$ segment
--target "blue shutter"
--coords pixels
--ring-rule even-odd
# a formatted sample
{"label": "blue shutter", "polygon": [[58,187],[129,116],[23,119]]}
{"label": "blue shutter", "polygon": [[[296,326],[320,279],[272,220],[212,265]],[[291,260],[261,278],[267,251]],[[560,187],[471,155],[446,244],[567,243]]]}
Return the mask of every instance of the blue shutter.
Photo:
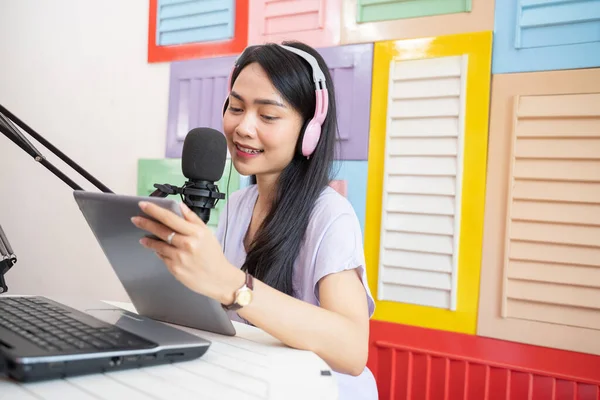
{"label": "blue shutter", "polygon": [[509,0],[496,7],[495,31],[492,73],[504,73],[599,67],[600,63],[600,0]]}
{"label": "blue shutter", "polygon": [[234,0],[159,0],[157,14],[157,44],[162,46],[226,40],[233,38],[234,28]]}

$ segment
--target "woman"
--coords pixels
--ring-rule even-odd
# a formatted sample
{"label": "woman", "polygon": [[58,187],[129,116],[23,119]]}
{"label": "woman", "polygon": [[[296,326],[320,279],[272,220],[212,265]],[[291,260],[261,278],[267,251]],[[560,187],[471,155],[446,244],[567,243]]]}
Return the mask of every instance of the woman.
{"label": "woman", "polygon": [[[133,222],[139,227],[164,240],[143,239],[142,244],[156,252],[176,278],[191,289],[220,301],[234,320],[250,323],[272,335],[291,347],[313,351],[329,364],[336,374],[340,390],[340,399],[377,399],[377,391],[373,376],[366,366],[368,351],[369,321],[375,307],[367,283],[360,225],[350,203],[329,186],[337,129],[334,87],[326,63],[315,49],[295,41],[282,46],[275,44],[249,47],[238,59],[230,79],[230,92],[224,106],[223,127],[233,164],[240,174],[252,177],[253,184],[232,194],[220,219],[216,236],[182,202],[183,218],[151,204],[141,203],[142,210],[161,222],[138,218]],[[314,78],[321,74],[325,77],[327,93],[316,90]],[[320,113],[324,114],[320,134],[314,126],[306,127]],[[312,66],[306,53],[314,57]]]}

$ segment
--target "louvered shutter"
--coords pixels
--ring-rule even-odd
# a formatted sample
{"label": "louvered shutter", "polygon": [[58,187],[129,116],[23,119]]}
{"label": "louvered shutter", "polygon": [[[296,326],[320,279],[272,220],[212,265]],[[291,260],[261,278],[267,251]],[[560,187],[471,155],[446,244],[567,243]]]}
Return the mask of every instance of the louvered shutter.
{"label": "louvered shutter", "polygon": [[339,44],[340,16],[341,0],[289,0],[285,1],[275,0],[253,0],[250,5],[249,35],[248,39],[250,44],[261,44],[267,42],[280,42],[286,40],[300,40],[314,47],[330,46]]}
{"label": "louvered shutter", "polygon": [[516,99],[516,126],[513,132],[512,172],[509,183],[511,189],[508,213],[506,278],[502,313],[505,317],[566,324],[582,327],[600,329],[600,218],[600,93],[585,94],[533,96],[521,96]]}
{"label": "louvered shutter", "polygon": [[572,0],[568,1],[524,0],[509,0],[506,5],[497,10],[495,29],[493,73],[501,73],[582,68],[600,66],[600,0]]}
{"label": "louvered shutter", "polygon": [[365,249],[370,288],[376,299],[375,319],[425,327],[469,333],[475,333],[479,285],[487,145],[488,107],[492,32],[375,43],[373,75],[372,112],[368,164],[367,209],[365,231]]}
{"label": "louvered shutter", "polygon": [[343,0],[342,8],[341,44],[373,42],[393,40],[419,38],[488,31],[494,30],[494,1],[486,0],[379,0]]}
{"label": "louvered shutter", "polygon": [[234,14],[234,0],[158,0],[157,45],[178,45],[191,43],[215,41],[233,38]]}
{"label": "louvered shutter", "polygon": [[535,74],[511,74],[498,79],[494,84],[493,92],[491,135],[496,151],[490,156],[489,189],[486,215],[487,239],[485,243],[482,287],[489,295],[481,305],[479,334],[564,349],[600,354],[598,338],[600,330],[600,70],[579,70]]}
{"label": "louvered shutter", "polygon": [[412,18],[422,17],[427,16],[471,11],[471,0],[358,0],[358,14],[357,18],[358,22],[366,22]]}
{"label": "louvered shutter", "polygon": [[[183,175],[181,167],[181,158],[168,158],[164,159],[142,159],[138,160],[138,169],[137,196],[148,196],[157,189],[152,185],[166,183],[181,187],[187,180]],[[231,179],[228,189],[229,172],[229,158],[226,162],[223,177],[216,183],[221,193],[226,193],[226,198],[217,202],[215,208],[211,209],[209,220],[207,225],[214,231],[218,225],[219,217],[228,198],[227,194],[232,193],[240,188],[240,176],[234,168],[231,169]],[[167,197],[179,202],[181,200],[179,196],[172,195]]]}
{"label": "louvered shutter", "polygon": [[367,160],[368,154],[368,144],[370,109],[372,66],[373,44],[358,44],[357,45],[339,46],[318,49],[328,66],[334,84],[336,100],[338,129],[339,133],[337,142],[336,157],[343,160]]}
{"label": "louvered shutter", "polygon": [[148,62],[171,62],[192,59],[234,55],[238,54],[248,45],[248,25],[249,7],[248,0],[149,0],[148,27]]}
{"label": "louvered shutter", "polygon": [[197,127],[209,127],[222,132],[222,110],[227,92],[227,80],[236,57],[223,57],[217,58],[185,61],[173,63],[171,69],[167,134],[167,144],[166,157],[181,157],[184,138],[190,130]]}
{"label": "louvered shutter", "polygon": [[456,284],[458,248],[458,239],[460,235],[460,199],[462,176],[464,132],[462,121],[464,117],[464,80],[466,61],[462,56],[393,62],[389,91],[388,115],[390,120],[387,133],[381,240],[382,244],[379,297],[383,300],[418,304],[456,310]]}

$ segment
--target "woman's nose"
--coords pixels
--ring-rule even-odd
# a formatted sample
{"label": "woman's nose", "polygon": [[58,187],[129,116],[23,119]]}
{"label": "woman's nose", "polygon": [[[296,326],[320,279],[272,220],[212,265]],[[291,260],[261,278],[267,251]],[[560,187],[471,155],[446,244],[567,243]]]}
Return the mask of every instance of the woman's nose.
{"label": "woman's nose", "polygon": [[238,135],[246,137],[253,137],[255,134],[255,125],[252,120],[252,117],[246,115],[240,123],[236,128],[235,130]]}

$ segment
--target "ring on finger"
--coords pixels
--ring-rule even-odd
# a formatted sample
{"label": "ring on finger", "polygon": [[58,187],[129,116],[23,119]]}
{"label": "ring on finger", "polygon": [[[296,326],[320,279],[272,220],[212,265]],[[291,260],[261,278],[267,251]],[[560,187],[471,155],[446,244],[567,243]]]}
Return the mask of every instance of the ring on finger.
{"label": "ring on finger", "polygon": [[172,241],[176,233],[174,232],[173,232],[169,234],[166,240],[166,242],[170,245],[172,245]]}

